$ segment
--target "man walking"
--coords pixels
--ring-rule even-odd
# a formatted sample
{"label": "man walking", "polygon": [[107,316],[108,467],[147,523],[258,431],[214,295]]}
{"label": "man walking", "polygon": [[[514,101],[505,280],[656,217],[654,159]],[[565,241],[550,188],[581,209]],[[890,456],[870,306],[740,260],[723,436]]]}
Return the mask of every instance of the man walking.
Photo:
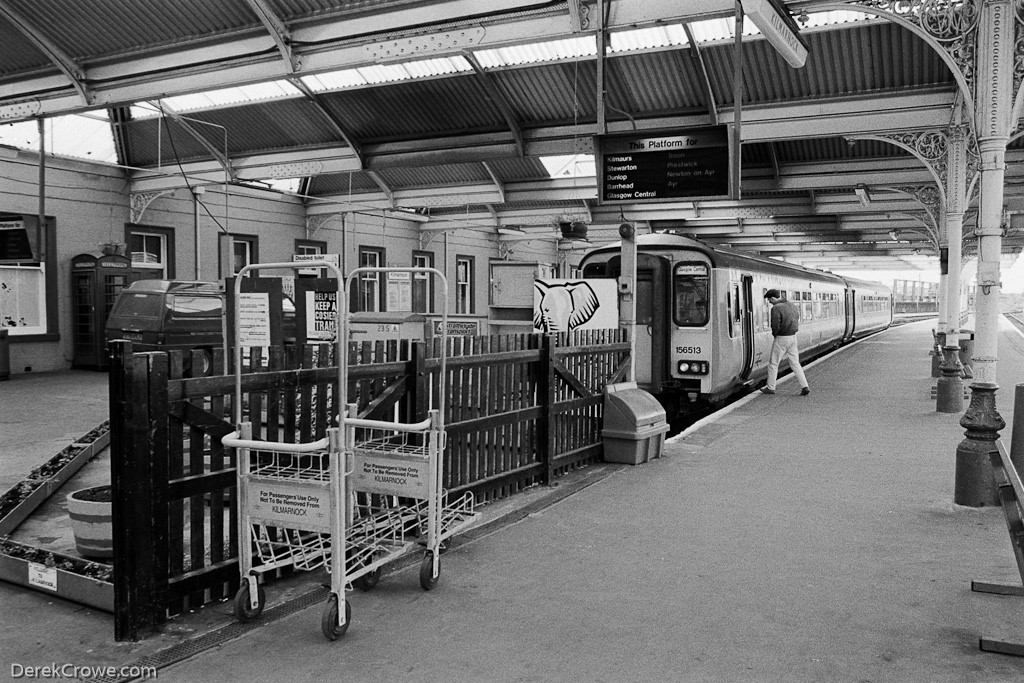
{"label": "man walking", "polygon": [[780,364],[783,358],[788,359],[791,368],[801,388],[800,395],[805,396],[811,393],[799,359],[797,336],[799,324],[799,309],[792,303],[783,299],[778,289],[768,289],[765,294],[765,298],[772,306],[770,317],[771,328],[774,339],[769,360],[767,382],[766,386],[761,388],[762,393],[774,394]]}

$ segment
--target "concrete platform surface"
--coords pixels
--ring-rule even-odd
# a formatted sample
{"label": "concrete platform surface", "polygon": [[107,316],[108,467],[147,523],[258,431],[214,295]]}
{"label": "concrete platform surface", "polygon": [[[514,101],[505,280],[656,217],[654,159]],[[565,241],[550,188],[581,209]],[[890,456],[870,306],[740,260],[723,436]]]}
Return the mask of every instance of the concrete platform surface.
{"label": "concrete platform surface", "polygon": [[[309,575],[268,588],[268,604],[307,604],[222,638],[194,639],[198,634],[223,633],[232,620],[228,602],[172,621],[162,633],[140,643],[112,643],[111,618],[0,583],[2,667],[59,662],[117,664],[163,661],[159,680],[543,681],[1024,681],[1024,659],[979,651],[980,636],[1024,642],[1024,598],[971,593],[971,579],[1020,584],[1001,509],[953,505],[954,455],[963,433],[956,415],[935,413],[929,355],[930,322],[895,327],[808,367],[812,395],[800,398],[793,380],[781,382],[776,396],[750,395],[713,421],[666,443],[663,457],[636,467],[604,465],[586,469],[556,487],[534,490],[487,512],[495,525],[460,538],[443,558],[440,584],[430,593],[420,590],[414,565],[391,572],[371,593],[351,592],[352,624],[344,638],[330,643],[319,633],[323,592]],[[999,411],[1011,425],[1013,384],[1024,375],[1024,336],[1008,325],[1001,331]],[[174,664],[160,653],[176,647],[183,653]]]}

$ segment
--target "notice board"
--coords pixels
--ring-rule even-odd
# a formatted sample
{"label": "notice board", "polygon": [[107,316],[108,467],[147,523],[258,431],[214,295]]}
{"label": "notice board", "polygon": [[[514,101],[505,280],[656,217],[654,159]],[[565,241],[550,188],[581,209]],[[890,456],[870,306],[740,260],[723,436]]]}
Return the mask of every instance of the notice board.
{"label": "notice board", "polygon": [[599,195],[599,201],[604,204],[650,202],[684,199],[727,198],[730,194],[730,157],[728,128],[724,125],[637,134],[601,136],[595,139]]}

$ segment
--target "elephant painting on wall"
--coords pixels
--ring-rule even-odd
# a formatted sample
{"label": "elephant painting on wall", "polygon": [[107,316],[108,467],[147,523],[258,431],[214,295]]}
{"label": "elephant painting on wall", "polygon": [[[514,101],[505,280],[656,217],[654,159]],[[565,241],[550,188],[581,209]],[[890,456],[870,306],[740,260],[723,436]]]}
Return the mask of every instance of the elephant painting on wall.
{"label": "elephant painting on wall", "polygon": [[[544,333],[572,332],[590,323],[603,322],[599,327],[617,327],[617,317],[614,281],[610,283],[611,303],[603,306],[602,301],[608,302],[608,295],[600,296],[601,284],[606,284],[600,281],[566,280],[548,281],[536,280],[534,284],[535,290],[534,327]],[[603,309],[610,309],[610,315],[599,315]],[[588,327],[596,327],[592,324]]]}

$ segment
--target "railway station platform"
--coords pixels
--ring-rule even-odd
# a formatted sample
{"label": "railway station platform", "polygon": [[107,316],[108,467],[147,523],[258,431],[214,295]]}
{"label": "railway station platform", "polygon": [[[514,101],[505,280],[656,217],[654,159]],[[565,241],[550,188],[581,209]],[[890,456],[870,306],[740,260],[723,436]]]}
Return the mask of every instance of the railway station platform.
{"label": "railway station platform", "polygon": [[[63,662],[120,664],[160,663],[159,680],[310,680],[334,678],[357,681],[1024,681],[1024,659],[979,651],[981,636],[1024,643],[1024,598],[971,592],[971,580],[1020,583],[1001,508],[966,508],[953,504],[955,451],[963,436],[958,415],[936,413],[930,371],[931,320],[894,327],[806,366],[812,394],[800,397],[794,380],[784,377],[775,395],[753,394],[665,443],[662,457],[638,466],[603,464],[585,468],[549,488],[536,489],[483,509],[485,525],[458,537],[443,558],[440,584],[430,593],[419,588],[415,563],[388,573],[372,592],[351,592],[352,622],[347,634],[333,644],[322,637],[319,621],[325,592],[309,574],[268,588],[268,609],[257,623],[233,631],[230,602],[173,620],[162,633],[139,643],[113,643],[110,618],[0,583],[2,667]],[[1001,318],[998,411],[1012,425],[1014,384],[1024,381],[1024,334]]]}

